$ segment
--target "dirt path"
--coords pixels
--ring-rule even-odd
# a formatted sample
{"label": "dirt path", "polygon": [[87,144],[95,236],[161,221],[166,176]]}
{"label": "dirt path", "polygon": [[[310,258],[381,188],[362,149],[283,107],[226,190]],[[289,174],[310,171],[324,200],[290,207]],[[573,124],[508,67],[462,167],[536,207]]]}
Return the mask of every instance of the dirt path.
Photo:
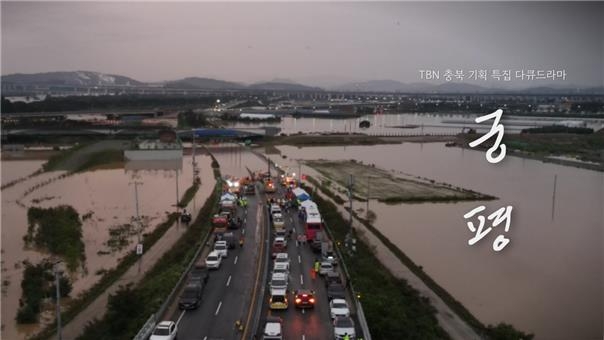
{"label": "dirt path", "polygon": [[[406,280],[410,286],[419,291],[421,295],[427,297],[436,310],[436,317],[440,326],[450,335],[452,339],[467,340],[481,339],[481,337],[452,310],[445,303],[439,296],[435,293],[419,278],[396,257],[388,248],[384,246],[378,238],[355,218],[353,221],[353,227],[360,233],[370,246],[374,247],[376,255],[379,260],[395,277]],[[334,202],[323,194],[320,194],[321,197],[332,202],[337,208],[339,213],[346,219],[349,213],[340,205]],[[313,190],[315,195],[320,193],[315,187]],[[311,187],[314,187],[310,182],[305,184]]]}

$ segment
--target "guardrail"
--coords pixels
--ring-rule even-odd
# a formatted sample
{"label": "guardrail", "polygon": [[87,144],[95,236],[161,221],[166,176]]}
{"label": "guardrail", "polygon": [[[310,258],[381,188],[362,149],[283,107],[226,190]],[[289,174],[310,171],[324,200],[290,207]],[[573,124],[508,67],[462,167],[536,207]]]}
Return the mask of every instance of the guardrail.
{"label": "guardrail", "polygon": [[[260,320],[263,304],[262,302],[264,297],[267,284],[267,275],[269,266],[270,258],[269,259],[270,253],[270,223],[268,218],[264,215],[265,227],[265,243],[264,254],[258,254],[264,257],[264,269],[262,273],[262,279],[260,287],[261,287],[256,303],[255,315],[254,316],[250,334],[248,339],[252,340],[256,338],[256,334],[258,333],[260,325]],[[261,209],[267,209],[263,204]]]}
{"label": "guardrail", "polygon": [[137,334],[133,339],[134,340],[146,340],[151,334],[157,322],[156,318],[156,314],[152,314],[147,321],[142,327]]}
{"label": "guardrail", "polygon": [[[346,285],[350,290],[352,297],[354,301],[360,326],[363,332],[363,340],[371,340],[371,337],[369,329],[362,307],[361,303],[355,290],[352,284],[352,280],[350,278],[349,272],[345,263],[344,258],[342,254],[338,245],[334,247],[338,256],[341,260],[341,265],[343,270],[346,277]],[[335,240],[334,236],[331,231],[327,223],[324,221],[323,223],[328,234],[331,240]],[[315,194],[318,195],[318,190],[315,190]]]}
{"label": "guardrail", "polygon": [[[144,340],[148,339],[155,326],[159,320],[165,313],[167,309],[173,301],[175,295],[180,289],[186,280],[191,269],[195,264],[204,248],[208,244],[209,238],[213,235],[210,229],[203,238],[194,255],[172,290],[168,296],[161,305],[156,313],[151,315],[147,321],[132,340]],[[215,191],[221,184],[221,180],[217,177],[216,181]]]}

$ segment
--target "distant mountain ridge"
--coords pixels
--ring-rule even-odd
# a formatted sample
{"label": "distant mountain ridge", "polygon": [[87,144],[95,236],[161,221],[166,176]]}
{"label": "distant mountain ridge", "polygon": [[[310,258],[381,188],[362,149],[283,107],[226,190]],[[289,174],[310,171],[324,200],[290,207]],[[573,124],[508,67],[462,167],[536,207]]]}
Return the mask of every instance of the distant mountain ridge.
{"label": "distant mountain ridge", "polygon": [[246,87],[245,85],[234,82],[219,80],[210,78],[194,77],[189,77],[178,80],[169,81],[164,84],[167,88],[190,89],[242,89]]}
{"label": "distant mountain ridge", "polygon": [[248,86],[249,89],[260,90],[267,90],[272,91],[270,90],[291,91],[324,91],[321,88],[308,86],[295,83],[285,82],[280,82],[272,81],[270,82],[255,83]]}
{"label": "distant mountain ridge", "polygon": [[89,71],[67,71],[65,72],[53,72],[29,74],[22,74],[20,73],[7,75],[3,75],[0,80],[4,83],[10,83],[20,85],[62,86],[139,86],[145,84],[128,77],[119,75],[107,74]]}
{"label": "distant mountain ridge", "polygon": [[281,91],[326,91],[392,93],[427,93],[478,94],[495,93],[530,94],[604,94],[604,86],[584,88],[565,87],[560,85],[546,86],[539,86],[522,89],[491,88],[469,83],[452,82],[439,84],[421,83],[405,83],[391,79],[373,80],[347,83],[325,89],[320,87],[303,85],[287,79],[276,79],[269,81],[255,83],[248,85],[242,83],[202,77],[189,77],[161,82],[143,82],[124,76],[88,71],[67,71],[65,72],[54,72],[27,74],[18,73],[1,76],[2,89],[20,86],[25,88],[58,86],[89,87],[99,87],[114,86],[135,87],[144,86],[163,87],[171,89],[196,90],[240,90]]}

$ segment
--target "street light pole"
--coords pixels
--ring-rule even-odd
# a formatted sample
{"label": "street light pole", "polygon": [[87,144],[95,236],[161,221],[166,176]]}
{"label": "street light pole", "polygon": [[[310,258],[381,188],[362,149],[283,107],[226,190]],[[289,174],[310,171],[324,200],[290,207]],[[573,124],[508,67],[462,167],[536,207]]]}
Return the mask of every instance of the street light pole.
{"label": "street light pole", "polygon": [[61,312],[60,303],[60,283],[59,272],[60,274],[59,265],[60,261],[54,264],[53,269],[55,277],[56,293],[56,308],[57,330],[57,338],[58,340],[62,340]]}

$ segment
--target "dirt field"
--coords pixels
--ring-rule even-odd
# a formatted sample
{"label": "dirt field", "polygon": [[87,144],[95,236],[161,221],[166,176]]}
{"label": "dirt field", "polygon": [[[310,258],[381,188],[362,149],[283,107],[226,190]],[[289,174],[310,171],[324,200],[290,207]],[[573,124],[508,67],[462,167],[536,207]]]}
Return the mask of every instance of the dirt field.
{"label": "dirt field", "polygon": [[304,162],[309,166],[313,168],[323,175],[341,186],[346,186],[351,174],[355,179],[353,194],[366,199],[368,195],[372,199],[376,199],[387,203],[433,201],[447,201],[492,199],[493,197],[445,184],[411,178],[398,177],[385,170],[353,161],[340,161],[315,160]]}

